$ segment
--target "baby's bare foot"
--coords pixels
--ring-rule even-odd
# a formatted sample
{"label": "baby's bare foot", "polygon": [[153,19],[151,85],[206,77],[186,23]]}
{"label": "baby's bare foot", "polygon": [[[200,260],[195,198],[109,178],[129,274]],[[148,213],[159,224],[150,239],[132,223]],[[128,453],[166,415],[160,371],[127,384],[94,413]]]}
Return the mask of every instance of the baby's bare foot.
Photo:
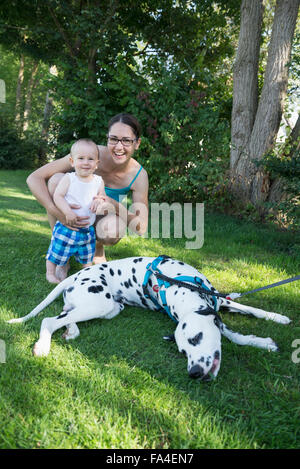
{"label": "baby's bare foot", "polygon": [[46,273],[46,278],[49,283],[53,283],[56,284],[60,283],[60,281],[55,275],[50,273]]}
{"label": "baby's bare foot", "polygon": [[57,266],[56,269],[56,274],[55,272],[56,277],[60,280],[59,281],[65,280],[63,279],[67,278],[67,275],[70,268],[70,266],[68,263],[62,266]]}

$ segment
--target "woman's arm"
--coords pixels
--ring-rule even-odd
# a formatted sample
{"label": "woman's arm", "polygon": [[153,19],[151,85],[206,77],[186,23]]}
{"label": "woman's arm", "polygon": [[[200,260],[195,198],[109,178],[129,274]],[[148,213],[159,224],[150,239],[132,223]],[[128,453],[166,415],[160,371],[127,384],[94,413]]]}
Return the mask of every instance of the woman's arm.
{"label": "woman's arm", "polygon": [[58,173],[66,173],[72,169],[69,159],[69,155],[68,155],[60,159],[47,164],[38,169],[29,175],[27,179],[27,183],[32,193],[41,205],[52,215],[56,218],[61,220],[65,220],[65,218],[61,211],[57,208],[49,192],[47,185],[48,180],[54,175]]}

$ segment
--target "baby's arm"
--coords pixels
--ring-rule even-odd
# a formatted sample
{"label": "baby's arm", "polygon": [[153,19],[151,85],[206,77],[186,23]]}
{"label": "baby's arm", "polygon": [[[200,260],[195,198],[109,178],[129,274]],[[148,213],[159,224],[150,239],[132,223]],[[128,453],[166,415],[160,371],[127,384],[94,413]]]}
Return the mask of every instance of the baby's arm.
{"label": "baby's arm", "polygon": [[92,212],[96,213],[97,208],[101,203],[105,201],[106,197],[104,185],[103,179],[102,181],[96,197],[94,197],[90,208]]}
{"label": "baby's arm", "polygon": [[75,212],[71,210],[70,206],[64,198],[67,192],[70,185],[70,179],[68,174],[66,174],[60,181],[58,184],[53,196],[53,199],[56,205],[64,214],[66,218],[66,225],[72,226],[73,223],[76,222],[77,216]]}

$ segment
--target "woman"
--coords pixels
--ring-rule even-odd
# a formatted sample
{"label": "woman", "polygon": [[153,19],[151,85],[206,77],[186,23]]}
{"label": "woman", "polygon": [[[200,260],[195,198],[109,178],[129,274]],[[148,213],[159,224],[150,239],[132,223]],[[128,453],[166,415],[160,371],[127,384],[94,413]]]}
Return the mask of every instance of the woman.
{"label": "woman", "polygon": [[[141,141],[141,128],[136,118],[128,113],[121,113],[111,119],[108,126],[107,146],[98,146],[99,152],[99,164],[95,174],[102,176],[105,186],[106,200],[101,206],[101,214],[96,220],[95,225],[97,237],[96,251],[94,263],[105,262],[104,245],[112,245],[117,243],[125,233],[127,225],[140,236],[146,232],[148,221],[148,178],[147,173],[133,157],[135,151],[139,148]],[[73,170],[68,155],[60,159],[47,164],[32,173],[27,180],[29,188],[40,204],[46,208],[50,225],[52,230],[57,220],[66,225],[65,215],[56,207],[53,201],[53,194],[58,183],[65,173]],[[130,191],[132,191],[132,205],[130,213],[121,203],[122,198]],[[66,277],[68,267],[58,268],[56,274],[61,280]],[[82,227],[88,224],[86,217],[81,217],[73,229]],[[71,206],[75,209],[79,207]]]}

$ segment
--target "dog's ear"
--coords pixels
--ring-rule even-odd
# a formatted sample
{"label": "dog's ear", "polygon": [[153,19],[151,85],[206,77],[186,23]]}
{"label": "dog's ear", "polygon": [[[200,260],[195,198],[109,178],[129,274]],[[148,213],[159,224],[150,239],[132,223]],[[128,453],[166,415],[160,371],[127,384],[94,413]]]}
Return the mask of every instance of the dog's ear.
{"label": "dog's ear", "polygon": [[167,336],[163,336],[163,339],[167,341],[175,342],[175,335],[173,334]]}

